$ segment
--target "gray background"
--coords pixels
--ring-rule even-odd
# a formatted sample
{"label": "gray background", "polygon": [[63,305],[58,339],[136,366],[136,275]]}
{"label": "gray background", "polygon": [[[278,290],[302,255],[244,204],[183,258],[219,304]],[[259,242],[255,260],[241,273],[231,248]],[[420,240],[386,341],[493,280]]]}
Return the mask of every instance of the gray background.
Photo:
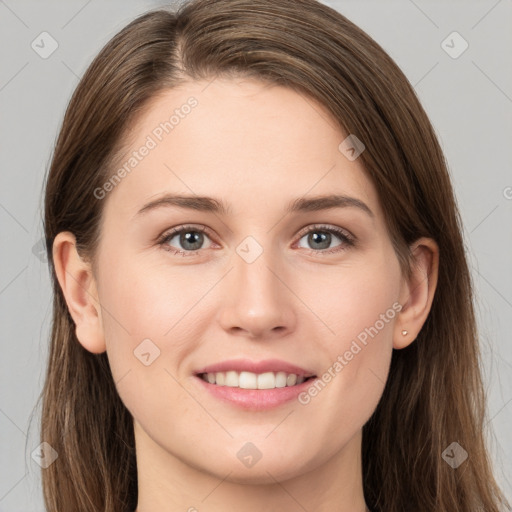
{"label": "gray background", "polygon": [[[383,1],[339,1],[326,1],[370,34],[397,62],[415,88],[434,125],[446,154],[464,224],[465,238],[476,289],[490,427],[495,434],[489,440],[497,477],[510,500],[512,496],[512,352],[509,334],[512,328],[512,186],[511,157],[512,69],[509,62],[512,48],[512,0],[444,1],[411,0]],[[108,39],[138,14],[166,3],[161,1],[139,0],[122,1],[76,0],[63,2],[0,0],[0,153],[1,168],[0,207],[1,252],[0,279],[1,348],[0,407],[0,512],[43,511],[38,464],[30,456],[38,444],[38,409],[29,425],[30,416],[43,384],[51,311],[51,291],[47,267],[39,244],[42,234],[41,216],[43,178],[68,100],[88,64]],[[59,43],[55,52],[44,60],[30,45],[45,30]],[[469,48],[455,59],[444,50],[449,44],[452,53],[462,48],[460,40],[450,38],[443,49],[442,42],[455,30],[469,43]]]}

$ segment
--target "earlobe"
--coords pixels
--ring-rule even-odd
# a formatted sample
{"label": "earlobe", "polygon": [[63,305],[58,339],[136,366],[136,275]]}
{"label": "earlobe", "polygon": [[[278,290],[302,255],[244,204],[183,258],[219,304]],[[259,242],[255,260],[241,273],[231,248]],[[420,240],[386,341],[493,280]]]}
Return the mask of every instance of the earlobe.
{"label": "earlobe", "polygon": [[402,307],[395,326],[393,342],[393,348],[401,349],[411,344],[416,338],[429,314],[435,293],[438,277],[439,249],[437,243],[431,238],[420,238],[411,247],[413,259],[410,279],[403,281],[400,296],[400,303]]}
{"label": "earlobe", "polygon": [[95,281],[90,264],[82,260],[77,252],[75,236],[70,232],[59,232],[55,238],[53,245],[53,259],[57,278],[65,299],[71,316],[75,324],[77,337],[81,345],[91,353],[101,353],[106,350],[101,315],[101,309]]}

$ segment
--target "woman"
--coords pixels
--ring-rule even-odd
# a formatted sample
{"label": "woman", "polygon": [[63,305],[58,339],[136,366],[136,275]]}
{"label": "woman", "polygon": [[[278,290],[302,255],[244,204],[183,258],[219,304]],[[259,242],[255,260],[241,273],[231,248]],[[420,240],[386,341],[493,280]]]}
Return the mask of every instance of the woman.
{"label": "woman", "polygon": [[54,316],[43,402],[42,437],[59,455],[43,473],[44,497],[48,511],[273,510],[497,512],[506,502],[494,480],[485,444],[485,412],[471,285],[457,208],[443,155],[430,123],[410,84],[391,58],[366,34],[334,10],[311,0],[199,0],[187,3],[176,13],[155,10],[134,20],[107,44],[85,73],[68,107],[46,182],[45,233],[54,287]]}

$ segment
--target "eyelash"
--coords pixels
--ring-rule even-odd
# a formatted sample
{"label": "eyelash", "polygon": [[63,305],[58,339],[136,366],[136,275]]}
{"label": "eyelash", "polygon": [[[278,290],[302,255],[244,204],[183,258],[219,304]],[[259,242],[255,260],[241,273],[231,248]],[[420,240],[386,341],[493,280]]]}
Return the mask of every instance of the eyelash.
{"label": "eyelash", "polygon": [[[309,249],[309,252],[318,255],[326,255],[341,252],[356,245],[356,239],[345,230],[335,227],[317,224],[315,224],[305,231],[300,233],[298,240],[302,239],[306,235],[312,232],[325,232],[334,234],[340,238],[343,244],[330,249],[318,250]],[[192,225],[185,225],[178,228],[175,228],[169,232],[165,233],[157,240],[157,244],[165,250],[174,254],[186,257],[193,256],[197,256],[200,250],[186,251],[182,251],[166,244],[176,236],[184,232],[196,232],[205,233],[209,236],[209,231],[205,226],[199,227]]]}

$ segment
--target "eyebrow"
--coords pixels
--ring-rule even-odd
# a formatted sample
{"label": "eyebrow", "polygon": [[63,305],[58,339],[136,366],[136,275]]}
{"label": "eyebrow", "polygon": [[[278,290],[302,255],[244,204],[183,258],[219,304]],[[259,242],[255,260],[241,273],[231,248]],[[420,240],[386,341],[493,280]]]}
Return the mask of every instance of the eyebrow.
{"label": "eyebrow", "polygon": [[[163,207],[175,207],[215,213],[222,215],[228,215],[231,210],[230,206],[226,203],[220,200],[206,196],[196,196],[167,194],[146,204],[137,212],[136,217],[138,217],[153,210]],[[374,213],[364,202],[359,199],[344,195],[333,194],[313,197],[302,197],[294,200],[289,203],[286,208],[286,213],[304,213],[330,209],[352,207],[357,208],[374,218]]]}

